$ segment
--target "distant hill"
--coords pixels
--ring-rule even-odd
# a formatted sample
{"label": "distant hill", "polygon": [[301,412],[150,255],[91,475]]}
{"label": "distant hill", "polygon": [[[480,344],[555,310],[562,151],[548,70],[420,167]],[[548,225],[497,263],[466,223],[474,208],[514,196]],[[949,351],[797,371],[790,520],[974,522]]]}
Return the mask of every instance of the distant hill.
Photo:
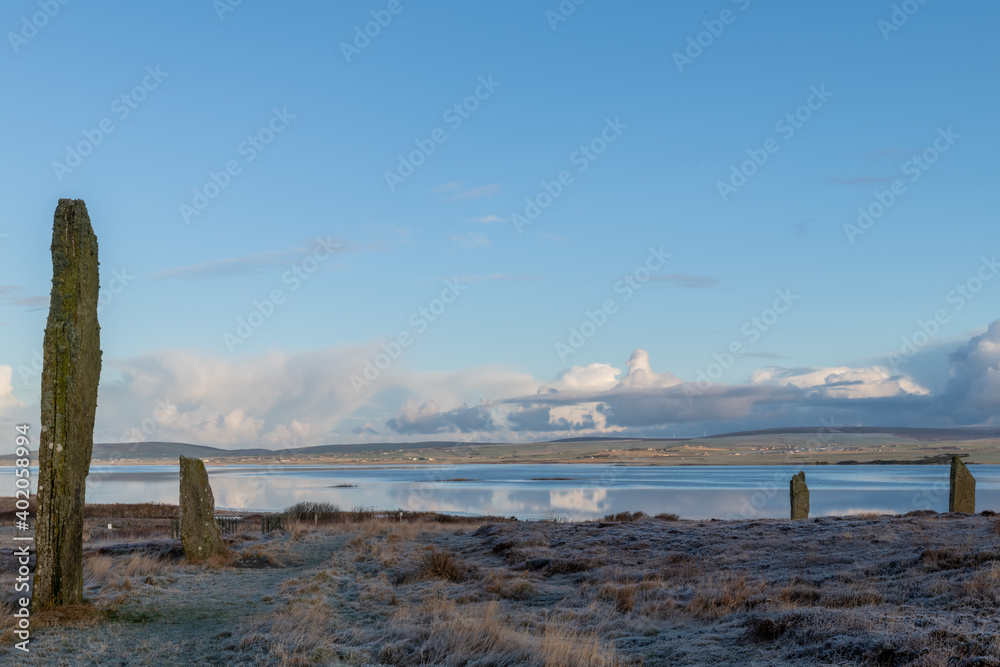
{"label": "distant hill", "polygon": [[903,438],[921,441],[950,441],[1000,438],[1000,428],[956,428],[952,429],[897,427],[858,427],[836,426],[826,429],[814,427],[792,427],[725,433],[707,437],[714,438],[741,437],[775,435],[810,435],[836,433],[849,434],[869,434],[896,435]]}
{"label": "distant hill", "polygon": [[[175,460],[182,455],[217,461],[221,459],[264,459],[277,461],[289,459],[306,459],[339,454],[371,454],[411,452],[415,450],[452,452],[452,456],[464,457],[463,450],[473,448],[481,453],[484,448],[495,448],[499,457],[512,446],[522,450],[529,449],[544,453],[556,446],[598,447],[604,443],[611,449],[620,449],[627,443],[663,443],[667,446],[686,442],[695,445],[710,442],[717,445],[728,440],[765,440],[769,437],[798,436],[804,444],[816,436],[828,437],[832,434],[863,436],[891,436],[916,443],[970,441],[1000,438],[1000,428],[960,428],[948,429],[934,428],[846,426],[824,429],[814,427],[790,427],[725,433],[696,438],[584,437],[566,438],[534,443],[493,443],[450,441],[435,441],[400,443],[377,443],[315,446],[274,450],[262,448],[224,449],[209,446],[173,442],[95,443],[92,460],[96,463],[121,461],[130,462]],[[15,456],[11,454],[0,456],[0,464],[11,464]],[[404,454],[399,461],[411,460],[410,454]]]}

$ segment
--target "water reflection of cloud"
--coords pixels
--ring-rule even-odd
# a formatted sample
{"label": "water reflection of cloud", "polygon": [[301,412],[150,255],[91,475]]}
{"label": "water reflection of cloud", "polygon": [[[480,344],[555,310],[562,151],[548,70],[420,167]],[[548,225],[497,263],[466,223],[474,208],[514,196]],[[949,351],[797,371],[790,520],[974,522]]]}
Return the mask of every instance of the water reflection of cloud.
{"label": "water reflection of cloud", "polygon": [[609,502],[608,491],[604,489],[578,489],[574,490],[550,490],[549,503],[552,508],[558,509],[571,510],[574,514],[604,512]]}
{"label": "water reflection of cloud", "polygon": [[[479,515],[514,516],[525,519],[562,518],[575,520],[592,519],[619,512],[672,513],[688,519],[785,518],[789,514],[787,480],[798,468],[779,466],[716,469],[702,468],[615,468],[587,465],[526,465],[494,466],[468,465],[458,472],[452,469],[291,467],[241,466],[209,467],[209,475],[218,508],[279,511],[299,501],[331,502],[348,511],[358,505],[384,511],[404,509]],[[853,466],[819,466],[806,469],[813,516],[869,512],[904,513],[919,509],[947,512],[948,498],[947,466],[880,466],[878,470]],[[87,501],[101,503],[178,502],[178,468],[168,466],[93,466],[87,485]],[[1000,506],[1000,466],[976,466],[978,507],[989,510]],[[870,476],[885,477],[883,488],[872,490]],[[458,476],[472,478],[475,482],[434,481]],[[533,479],[558,476],[574,477],[567,481]],[[355,484],[357,488],[332,488],[341,483]]]}

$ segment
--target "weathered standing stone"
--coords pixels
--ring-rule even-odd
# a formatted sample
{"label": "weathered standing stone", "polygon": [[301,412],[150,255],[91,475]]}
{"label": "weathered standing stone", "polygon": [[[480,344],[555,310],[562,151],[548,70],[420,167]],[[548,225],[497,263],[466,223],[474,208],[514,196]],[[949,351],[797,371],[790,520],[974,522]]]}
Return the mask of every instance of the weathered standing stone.
{"label": "weathered standing stone", "polygon": [[951,465],[950,478],[949,512],[955,512],[971,514],[975,514],[975,491],[976,481],[966,466],[958,456],[953,456]]}
{"label": "weathered standing stone", "polygon": [[180,455],[180,528],[182,545],[186,558],[190,561],[199,561],[225,550],[220,530],[214,520],[214,497],[203,461]]}
{"label": "weathered standing stone", "polygon": [[791,519],[807,519],[809,515],[809,491],[805,481],[805,475],[802,470],[798,474],[793,476],[790,482]]}
{"label": "weathered standing stone", "polygon": [[49,606],[81,603],[83,598],[82,538],[86,483],[93,447],[93,435],[101,364],[100,331],[97,314],[99,291],[98,244],[83,200],[60,199],[55,213],[51,248],[53,273],[49,313],[44,337],[36,533],[37,562],[32,593],[32,605],[37,609]]}

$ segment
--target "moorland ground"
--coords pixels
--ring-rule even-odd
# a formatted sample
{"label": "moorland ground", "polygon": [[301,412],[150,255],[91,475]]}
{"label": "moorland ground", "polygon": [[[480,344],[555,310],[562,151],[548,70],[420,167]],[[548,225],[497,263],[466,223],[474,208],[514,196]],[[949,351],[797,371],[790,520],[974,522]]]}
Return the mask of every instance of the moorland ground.
{"label": "moorland ground", "polygon": [[[200,565],[184,562],[177,540],[168,539],[170,506],[136,506],[128,510],[88,506],[85,552],[85,607],[35,614],[30,654],[17,654],[18,665],[521,665],[572,666],[741,664],[750,665],[1000,665],[1000,519],[988,512],[976,516],[922,512],[899,516],[824,517],[806,520],[691,521],[627,514],[584,523],[523,522],[411,514],[382,516],[363,511],[316,514],[264,536],[251,518],[227,541],[229,554]],[[11,529],[3,529],[2,599],[9,606],[12,600]],[[0,661],[14,656],[12,632],[0,634]]]}

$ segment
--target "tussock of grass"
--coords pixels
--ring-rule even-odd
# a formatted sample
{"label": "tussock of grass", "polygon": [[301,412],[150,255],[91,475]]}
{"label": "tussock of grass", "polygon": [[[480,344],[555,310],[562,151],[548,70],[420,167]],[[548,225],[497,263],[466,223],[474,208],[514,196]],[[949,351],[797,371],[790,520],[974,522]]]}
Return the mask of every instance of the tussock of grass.
{"label": "tussock of grass", "polygon": [[236,559],[236,555],[231,549],[224,549],[221,553],[217,553],[203,560],[200,564],[209,569],[217,569],[225,567],[233,563]]}
{"label": "tussock of grass", "polygon": [[330,610],[322,604],[297,604],[271,615],[260,617],[240,627],[234,634],[237,644],[240,664],[312,665],[325,663],[325,659],[331,652],[327,647],[330,637],[330,625],[332,618]]}
{"label": "tussock of grass", "polygon": [[86,603],[82,604],[67,605],[45,609],[32,613],[32,625],[37,628],[60,626],[85,627],[98,623],[102,617],[102,611],[91,604]]}
{"label": "tussock of grass", "polygon": [[459,582],[465,579],[468,573],[468,569],[452,551],[433,549],[421,558],[420,575],[427,578],[439,578],[454,582]]}
{"label": "tussock of grass", "polygon": [[483,604],[464,605],[460,610],[450,603],[427,604],[423,608],[397,614],[389,624],[390,641],[385,643],[377,655],[378,661],[384,664],[406,666],[421,664],[452,666],[480,664],[538,667],[613,667],[620,664],[614,649],[590,633],[582,633],[553,623],[535,632],[524,630],[496,601]]}
{"label": "tussock of grass", "polygon": [[331,503],[319,502],[300,502],[285,508],[284,514],[291,519],[306,520],[312,520],[316,519],[326,521],[337,520],[341,518],[342,512],[339,506]]}
{"label": "tussock of grass", "polygon": [[634,609],[636,600],[636,591],[637,587],[633,584],[626,584],[608,583],[601,587],[599,593],[599,597],[612,603],[616,611],[621,614],[625,614],[630,612]]}
{"label": "tussock of grass", "polygon": [[748,608],[754,595],[760,592],[763,588],[762,582],[749,581],[743,573],[727,573],[716,577],[711,577],[701,583],[694,596],[688,604],[686,610],[690,613],[701,618],[710,619],[716,619]]}
{"label": "tussock of grass", "polygon": [[615,514],[611,514],[604,516],[603,521],[610,522],[633,522],[647,517],[648,515],[641,511],[631,512],[626,511]]}
{"label": "tussock of grass", "polygon": [[490,572],[484,580],[483,588],[486,592],[504,599],[515,600],[526,600],[535,597],[538,593],[536,586],[529,580],[521,576],[510,575],[506,570],[496,570]]}
{"label": "tussock of grass", "polygon": [[84,586],[90,588],[117,590],[132,590],[132,578],[141,579],[166,576],[176,572],[176,566],[170,562],[146,554],[138,553],[127,556],[117,557],[98,555],[88,555],[84,560]]}

